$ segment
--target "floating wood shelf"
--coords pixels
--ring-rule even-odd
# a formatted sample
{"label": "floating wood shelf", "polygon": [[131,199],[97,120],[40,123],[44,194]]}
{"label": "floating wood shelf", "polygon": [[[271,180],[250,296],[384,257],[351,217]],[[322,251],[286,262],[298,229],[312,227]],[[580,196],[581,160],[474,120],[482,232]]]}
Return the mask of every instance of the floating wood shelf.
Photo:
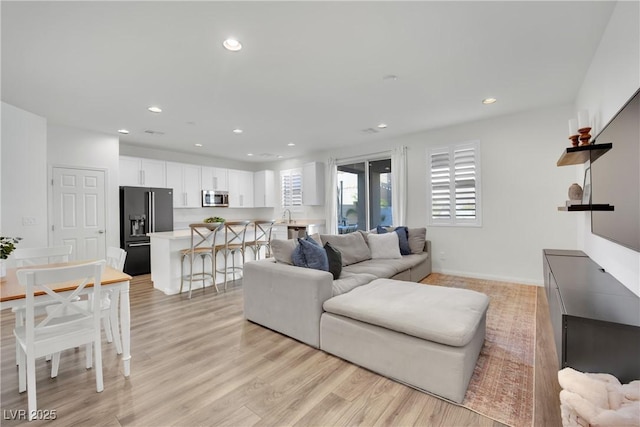
{"label": "floating wood shelf", "polygon": [[607,204],[586,204],[582,205],[578,205],[566,206],[558,207],[558,211],[614,211],[614,206]]}
{"label": "floating wood shelf", "polygon": [[567,147],[565,151],[562,154],[557,162],[557,166],[574,165],[585,163],[589,159],[592,163],[605,153],[612,148],[612,143],[604,143],[602,144],[595,144],[583,146],[571,147]]}

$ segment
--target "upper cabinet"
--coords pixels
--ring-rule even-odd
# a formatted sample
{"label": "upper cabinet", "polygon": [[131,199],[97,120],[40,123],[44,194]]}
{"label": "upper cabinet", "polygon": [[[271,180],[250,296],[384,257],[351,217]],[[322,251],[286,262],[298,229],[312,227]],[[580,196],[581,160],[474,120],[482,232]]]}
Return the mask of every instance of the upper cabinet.
{"label": "upper cabinet", "polygon": [[164,161],[124,156],[119,156],[119,186],[137,186],[163,188],[167,187],[165,177],[165,170],[166,166]]}
{"label": "upper cabinet", "polygon": [[228,169],[229,193],[229,208],[240,208],[254,207],[254,172],[247,171]]}
{"label": "upper cabinet", "polygon": [[201,166],[201,190],[214,190],[227,191],[229,190],[228,181],[228,170],[226,169],[206,166]]}
{"label": "upper cabinet", "polygon": [[265,170],[254,173],[254,207],[275,207],[275,194],[274,187],[275,185],[274,170]]}
{"label": "upper cabinet", "polygon": [[194,208],[201,207],[201,167],[196,165],[166,162],[166,182],[168,188],[173,188],[173,198],[174,208]]}
{"label": "upper cabinet", "polygon": [[312,162],[303,165],[303,181],[302,179],[303,186],[302,201],[303,205],[324,205],[325,202],[324,197],[324,164],[320,162]]}

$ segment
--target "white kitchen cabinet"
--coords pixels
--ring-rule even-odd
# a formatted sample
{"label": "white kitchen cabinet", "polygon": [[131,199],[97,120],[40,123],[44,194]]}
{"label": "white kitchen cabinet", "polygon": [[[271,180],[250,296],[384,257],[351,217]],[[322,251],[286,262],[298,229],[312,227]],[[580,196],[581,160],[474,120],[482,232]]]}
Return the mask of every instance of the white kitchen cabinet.
{"label": "white kitchen cabinet", "polygon": [[125,156],[119,156],[119,186],[140,186],[147,187],[166,188],[166,162],[163,161]]}
{"label": "white kitchen cabinet", "polygon": [[302,201],[303,205],[325,205],[324,194],[324,164],[320,162],[311,162],[303,165],[303,175],[302,186],[303,184]]}
{"label": "white kitchen cabinet", "polygon": [[166,179],[167,187],[173,189],[173,196],[174,208],[194,208],[201,207],[201,168],[197,165],[168,162],[166,162]]}
{"label": "white kitchen cabinet", "polygon": [[275,185],[274,170],[262,170],[254,173],[254,207],[275,207],[275,192],[274,187]]}
{"label": "white kitchen cabinet", "polygon": [[201,190],[211,190],[228,191],[228,170],[223,168],[219,168],[206,166],[202,166],[201,171]]}
{"label": "white kitchen cabinet", "polygon": [[228,170],[229,190],[229,208],[236,208],[240,207],[242,208],[253,207],[254,201],[254,173],[250,171],[246,171],[230,169]]}

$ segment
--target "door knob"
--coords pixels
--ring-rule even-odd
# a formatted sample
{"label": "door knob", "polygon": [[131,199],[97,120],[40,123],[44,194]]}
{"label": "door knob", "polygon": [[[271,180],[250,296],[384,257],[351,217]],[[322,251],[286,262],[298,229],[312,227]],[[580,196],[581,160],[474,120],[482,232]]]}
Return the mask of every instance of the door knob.
{"label": "door knob", "polygon": [[106,232],[103,230],[98,230],[99,235],[100,234],[104,234]]}

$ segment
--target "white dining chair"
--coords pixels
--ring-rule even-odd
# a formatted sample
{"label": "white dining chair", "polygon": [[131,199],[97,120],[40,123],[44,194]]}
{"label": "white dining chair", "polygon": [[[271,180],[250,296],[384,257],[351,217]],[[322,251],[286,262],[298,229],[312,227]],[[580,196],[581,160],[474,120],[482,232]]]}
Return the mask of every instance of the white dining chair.
{"label": "white dining chair", "polygon": [[[72,251],[72,245],[66,245],[62,246],[25,248],[18,248],[14,250],[13,255],[17,267],[23,267],[68,262]],[[16,328],[24,325],[25,305],[21,305],[11,309],[15,316],[15,324]],[[43,314],[45,307],[51,303],[51,301],[39,301],[36,305],[37,314]],[[16,365],[18,362],[18,349],[16,345]]]}
{"label": "white dining chair", "polygon": [[[119,300],[119,291],[103,290],[102,305],[103,309],[102,320],[108,343],[114,342],[117,354],[122,354],[122,344],[120,336],[120,330],[118,310]],[[127,253],[125,250],[117,247],[108,247],[106,254],[106,265],[119,271],[123,271]]]}
{"label": "white dining chair", "polygon": [[[16,271],[19,283],[26,288],[25,325],[13,329],[19,351],[18,370],[19,392],[27,391],[28,399],[29,421],[37,414],[36,372],[35,359],[50,354],[58,355],[61,351],[86,344],[86,368],[94,367],[97,393],[104,390],[102,368],[101,333],[101,281],[105,260],[85,264],[48,268],[24,269]],[[42,319],[36,314],[36,293],[44,291],[56,303],[55,310]],[[93,296],[87,310],[74,304],[77,297],[89,283],[93,283]],[[51,285],[64,282],[78,282],[77,287],[71,292],[57,294]]]}
{"label": "white dining chair", "polygon": [[[118,311],[119,299],[119,292],[103,289],[101,298],[102,312],[101,318],[108,344],[114,342],[117,354],[122,354],[122,343],[120,335],[120,328]],[[123,249],[115,247],[108,247],[106,254],[106,265],[122,272],[127,254]],[[51,378],[56,378],[59,365],[59,355],[53,359]],[[82,300],[72,303],[84,309],[88,309],[89,300]],[[49,305],[46,309],[47,313],[52,313],[55,307]],[[92,298],[91,294],[88,299]]]}

